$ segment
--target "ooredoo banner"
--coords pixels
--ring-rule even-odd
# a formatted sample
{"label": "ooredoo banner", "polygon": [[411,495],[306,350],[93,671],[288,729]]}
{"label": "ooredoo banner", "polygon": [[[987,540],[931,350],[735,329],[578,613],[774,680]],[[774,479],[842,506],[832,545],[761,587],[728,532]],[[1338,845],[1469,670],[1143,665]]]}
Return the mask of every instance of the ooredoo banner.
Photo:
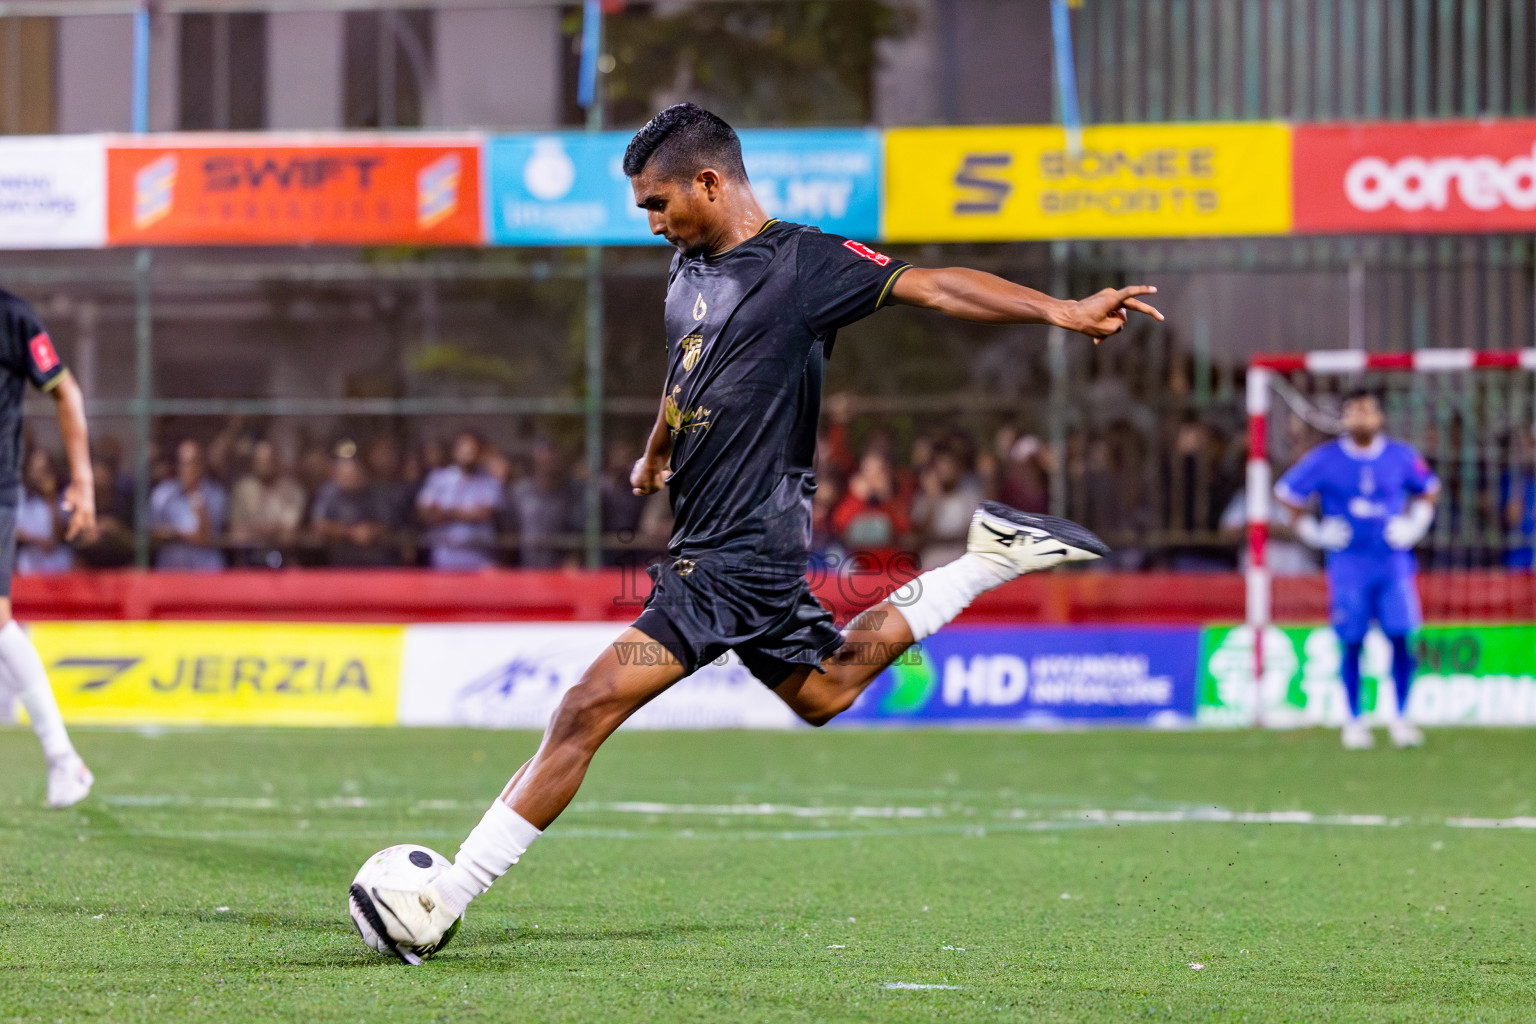
{"label": "ooredoo banner", "polygon": [[1081,151],[1072,150],[1059,126],[892,129],[886,137],[887,186],[884,231],[885,240],[910,242],[1285,234],[1291,221],[1290,127],[1279,123],[1101,125],[1083,131]]}
{"label": "ooredoo banner", "polygon": [[480,142],[475,138],[398,141],[329,137],[321,139],[246,136],[208,139],[152,137],[142,142],[115,139],[107,153],[108,238],[115,245],[165,244],[220,245],[356,244],[481,245]]}
{"label": "ooredoo banner", "polygon": [[1318,233],[1397,232],[1484,232],[1529,231],[1536,227],[1536,120],[1516,121],[1464,121],[1298,126],[1294,127],[1295,231]]}
{"label": "ooredoo banner", "polygon": [[0,140],[0,249],[101,248],[106,242],[106,145],[104,137],[11,137]]}
{"label": "ooredoo banner", "polygon": [[121,622],[38,622],[28,630],[49,672],[61,712],[69,723],[122,725],[149,724],[350,726],[395,724],[403,626],[264,623]]}
{"label": "ooredoo banner", "polygon": [[851,725],[950,724],[971,723],[1042,727],[1082,721],[1112,721],[1175,726],[1192,720],[1199,639],[1198,629],[1161,627],[1003,627],[951,626],[904,652],[834,724]]}

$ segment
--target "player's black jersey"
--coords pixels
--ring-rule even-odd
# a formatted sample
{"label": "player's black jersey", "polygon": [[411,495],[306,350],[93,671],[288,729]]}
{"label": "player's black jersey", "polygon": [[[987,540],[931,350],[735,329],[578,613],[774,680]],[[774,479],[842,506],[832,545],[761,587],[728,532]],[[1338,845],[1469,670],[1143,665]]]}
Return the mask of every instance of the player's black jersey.
{"label": "player's black jersey", "polygon": [[670,493],[676,521],[669,551],[676,556],[723,552],[768,568],[776,565],[797,575],[803,573],[809,538],[811,501],[815,486],[814,462],[824,365],[838,329],[878,310],[907,265],[857,243],[801,225],[770,221],[757,236],[716,257],[674,257],[665,308],[669,366],[663,407],[672,442]]}
{"label": "player's black jersey", "polygon": [[40,321],[27,303],[13,294],[0,290],[0,502],[14,503],[19,492],[23,401],[27,381],[47,391],[57,385],[64,374],[65,369]]}

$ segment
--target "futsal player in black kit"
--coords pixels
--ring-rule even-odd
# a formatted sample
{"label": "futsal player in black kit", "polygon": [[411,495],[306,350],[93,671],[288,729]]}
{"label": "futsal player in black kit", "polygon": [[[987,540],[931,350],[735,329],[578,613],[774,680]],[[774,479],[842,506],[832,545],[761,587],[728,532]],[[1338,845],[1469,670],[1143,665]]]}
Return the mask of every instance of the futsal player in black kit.
{"label": "futsal player in black kit", "polygon": [[22,418],[26,387],[29,382],[52,396],[69,466],[69,483],[62,500],[69,517],[65,540],[90,539],[95,533],[94,488],[82,391],[60,359],[44,327],[32,309],[20,298],[0,289],[0,699],[19,698],[42,747],[48,768],[46,802],[55,809],[73,806],[88,795],[94,779],[69,739],[41,659],[29,638],[12,617],[11,585],[16,559],[16,519],[21,496]]}
{"label": "futsal player in black kit", "polygon": [[666,563],[652,569],[654,588],[642,614],[564,696],[533,758],[518,771],[461,847],[453,867],[427,886],[411,891],[352,891],[359,908],[410,963],[434,948],[468,903],[506,872],[572,799],[598,746],[632,713],[685,676],[729,649],[805,721],[820,726],[845,709],[894,657],[954,618],[975,596],[1028,572],[1107,553],[1102,541],[1075,524],[986,502],[974,515],[965,556],[906,585],[902,602],[884,601],[840,631],[806,585],[816,435],[824,368],[839,329],[893,303],[925,307],[962,320],[996,324],[1045,323],[1103,339],[1121,329],[1129,310],[1163,318],[1137,297],[1155,290],[1144,286],[1105,290],[1082,301],[1062,301],[976,270],[915,268],[850,240],[766,217],[750,189],[736,134],[723,120],[689,103],[663,111],[634,136],[623,159],[636,202],[648,212],[651,229],[675,245],[665,306],[668,373],[655,425],[630,480],[637,495],[668,487],[676,521]]}

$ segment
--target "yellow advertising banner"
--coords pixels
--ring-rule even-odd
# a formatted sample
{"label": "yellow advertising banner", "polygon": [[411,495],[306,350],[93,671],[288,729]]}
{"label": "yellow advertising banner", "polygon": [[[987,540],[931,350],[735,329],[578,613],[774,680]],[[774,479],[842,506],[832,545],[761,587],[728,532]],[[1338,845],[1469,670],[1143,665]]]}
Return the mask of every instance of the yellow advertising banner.
{"label": "yellow advertising banner", "polygon": [[157,724],[354,726],[395,724],[404,626],[253,623],[126,622],[51,622],[35,624],[28,630],[50,674],[63,717],[68,724]]}
{"label": "yellow advertising banner", "polygon": [[919,128],[891,130],[886,134],[886,200],[883,239],[895,242],[921,242],[1283,234],[1290,230],[1292,214],[1291,129],[1282,123],[1197,123],[1098,126],[1084,130],[1081,154],[1070,153],[1060,127]]}

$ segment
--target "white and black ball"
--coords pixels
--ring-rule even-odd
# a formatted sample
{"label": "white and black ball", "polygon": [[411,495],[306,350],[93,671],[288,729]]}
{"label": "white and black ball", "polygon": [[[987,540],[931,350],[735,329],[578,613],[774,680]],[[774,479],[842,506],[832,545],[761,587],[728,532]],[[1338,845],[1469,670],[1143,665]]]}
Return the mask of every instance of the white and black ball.
{"label": "white and black ball", "polygon": [[414,963],[447,945],[462,924],[462,917],[445,933],[441,941],[429,949],[400,948],[388,938],[384,924],[369,894],[376,889],[412,891],[434,880],[452,865],[449,860],[432,849],[420,845],[402,844],[389,847],[369,857],[357,874],[350,888],[348,901],[350,917],[366,945],[378,952]]}

